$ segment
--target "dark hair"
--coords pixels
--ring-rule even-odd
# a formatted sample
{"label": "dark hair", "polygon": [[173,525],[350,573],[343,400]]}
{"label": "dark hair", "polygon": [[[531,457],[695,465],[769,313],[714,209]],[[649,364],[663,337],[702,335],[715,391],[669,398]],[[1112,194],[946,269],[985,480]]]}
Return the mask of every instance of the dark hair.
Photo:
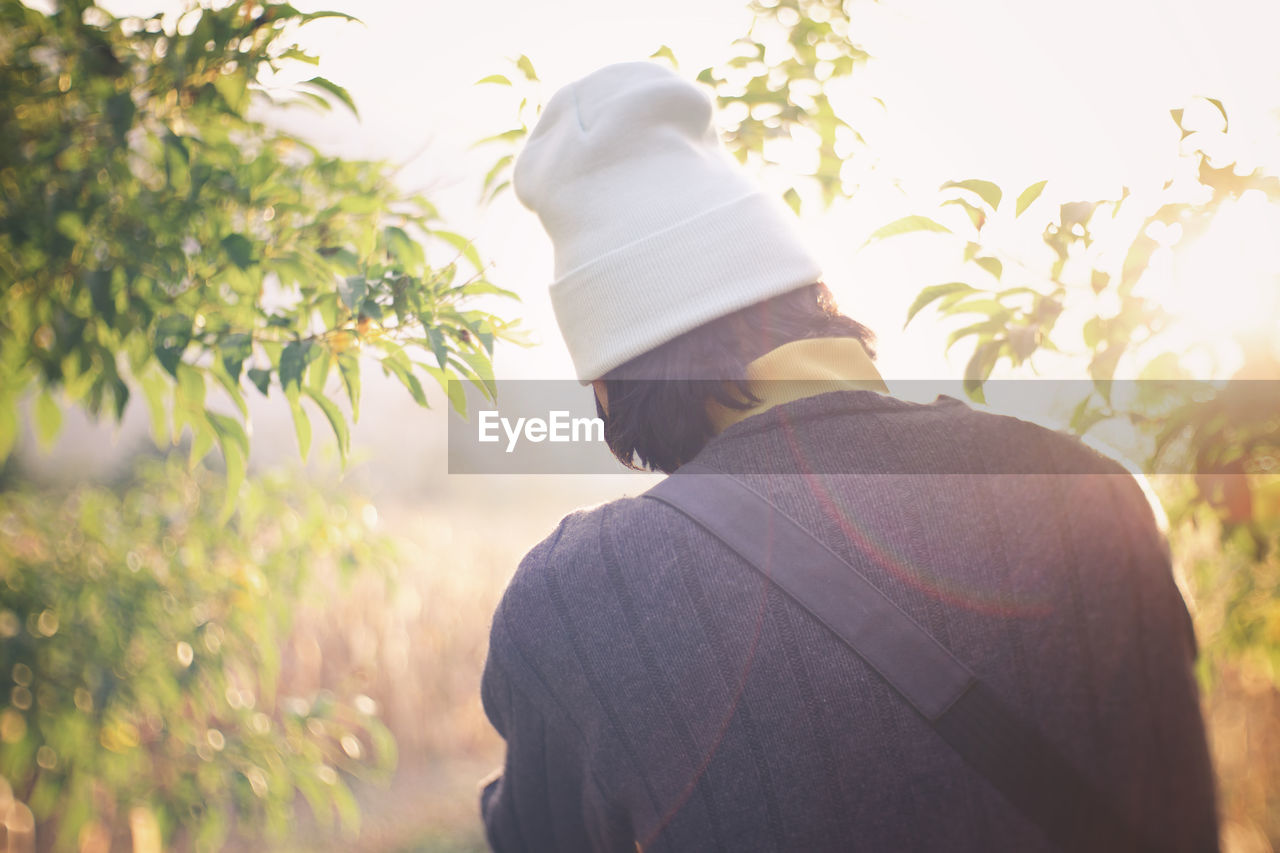
{"label": "dark hair", "polygon": [[840,313],[827,286],[815,282],[703,324],[621,365],[603,376],[608,404],[607,416],[597,400],[597,411],[605,423],[605,439],[612,453],[627,467],[669,473],[695,456],[716,432],[705,407],[711,400],[733,409],[746,410],[760,403],[747,388],[745,365],[774,348],[796,340],[823,337],[850,337],[859,340],[873,358],[874,335],[867,327]]}

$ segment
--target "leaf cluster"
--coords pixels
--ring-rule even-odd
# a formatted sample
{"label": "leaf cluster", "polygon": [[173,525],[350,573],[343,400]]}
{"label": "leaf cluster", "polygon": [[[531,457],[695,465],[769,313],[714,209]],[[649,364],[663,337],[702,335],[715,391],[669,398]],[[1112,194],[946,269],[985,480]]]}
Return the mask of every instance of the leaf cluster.
{"label": "leaf cluster", "polygon": [[[1144,209],[1130,210],[1137,203],[1126,188],[1118,198],[1065,202],[1044,219],[1040,237],[1051,251],[1045,268],[1026,261],[990,236],[989,221],[1000,214],[1014,220],[1033,209],[1047,182],[1041,181],[1021,190],[1011,216],[999,208],[1004,192],[991,181],[973,179],[943,183],[941,208],[959,208],[966,216],[951,227],[927,216],[912,214],[874,231],[871,241],[914,232],[936,232],[951,240],[974,275],[967,280],[931,285],[920,292],[907,313],[908,323],[928,306],[961,324],[948,335],[948,347],[967,338],[976,344],[965,369],[965,390],[981,401],[983,384],[1002,360],[1016,368],[1041,351],[1076,353],[1087,366],[1093,389],[1075,408],[1070,426],[1082,434],[1107,419],[1123,418],[1152,436],[1152,464],[1195,472],[1199,501],[1217,511],[1226,537],[1246,528],[1261,554],[1267,540],[1260,526],[1280,511],[1252,498],[1253,488],[1266,488],[1263,480],[1280,450],[1280,402],[1274,389],[1275,361],[1263,348],[1245,348],[1245,362],[1234,382],[1219,388],[1192,381],[1182,365],[1183,352],[1161,345],[1161,334],[1178,321],[1161,302],[1158,288],[1140,288],[1157,251],[1183,246],[1206,232],[1224,204],[1253,191],[1280,205],[1280,178],[1255,170],[1243,175],[1234,163],[1216,164],[1208,152],[1228,134],[1227,110],[1219,100],[1206,99],[1222,118],[1221,128],[1186,127],[1184,110],[1170,111],[1182,141],[1190,139],[1184,175],[1166,180],[1161,196]],[[1065,307],[1095,306],[1081,323],[1079,344],[1054,337],[1055,325]],[[1140,353],[1135,394],[1123,401],[1112,398],[1120,359]],[[1122,250],[1108,254],[1095,251],[1099,236],[1118,243]]]}
{"label": "leaf cluster", "polygon": [[[287,3],[236,1],[216,8],[194,7],[168,27],[161,18],[118,18],[89,3],[64,3],[50,16],[12,0],[0,4],[0,284],[0,459],[10,451],[18,430],[16,403],[30,389],[38,390],[37,427],[48,438],[57,428],[55,395],[101,417],[120,419],[138,389],[149,403],[156,441],[168,445],[189,430],[195,459],[219,446],[231,481],[230,500],[244,473],[249,441],[246,390],[282,392],[293,409],[303,455],[310,444],[309,403],[327,419],[345,455],[349,420],[358,417],[361,361],[375,360],[425,406],[421,375],[450,388],[449,379],[469,379],[489,391],[493,344],[511,325],[472,303],[483,295],[512,296],[484,280],[485,264],[469,240],[445,228],[429,199],[400,191],[387,164],[338,158],[256,119],[262,108],[299,104],[355,106],[346,90],[317,76],[288,91],[270,91],[262,81],[267,73],[317,60],[289,40],[298,26],[339,13],[302,13]],[[220,389],[235,409],[211,405],[211,388]],[[334,400],[345,397],[349,416]]]}
{"label": "leaf cluster", "polygon": [[307,596],[317,575],[386,570],[393,556],[389,543],[367,530],[356,501],[322,498],[285,477],[255,478],[242,490],[235,513],[223,522],[221,477],[172,459],[145,464],[129,487],[119,492],[87,485],[61,495],[22,490],[0,493],[0,768],[58,849],[75,849],[86,826],[110,835],[128,824],[130,810],[140,806],[154,816],[167,848],[218,849],[228,831],[287,833],[300,794],[323,822],[331,823],[335,811],[351,831],[360,817],[346,781],[353,775],[385,775],[395,760],[394,743],[367,698],[335,695],[280,696],[276,688],[295,604]]}

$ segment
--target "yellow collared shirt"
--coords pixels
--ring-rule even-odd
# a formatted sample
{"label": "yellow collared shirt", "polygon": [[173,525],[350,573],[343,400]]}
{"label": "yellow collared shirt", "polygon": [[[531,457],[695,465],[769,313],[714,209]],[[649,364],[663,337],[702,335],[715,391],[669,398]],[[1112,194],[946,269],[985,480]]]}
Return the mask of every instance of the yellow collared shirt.
{"label": "yellow collared shirt", "polygon": [[856,338],[838,337],[799,339],[776,348],[746,365],[746,378],[750,392],[762,402],[748,409],[733,409],[714,402],[708,404],[707,410],[718,435],[733,424],[779,405],[818,394],[844,390],[869,390],[888,394],[888,389],[862,344]]}

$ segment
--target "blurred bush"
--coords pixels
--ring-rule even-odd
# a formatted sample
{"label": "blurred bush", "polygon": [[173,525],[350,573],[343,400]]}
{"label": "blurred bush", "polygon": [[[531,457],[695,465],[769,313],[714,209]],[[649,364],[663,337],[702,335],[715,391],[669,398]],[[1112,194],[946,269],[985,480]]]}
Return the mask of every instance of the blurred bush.
{"label": "blurred bush", "polygon": [[352,498],[325,496],[281,474],[247,481],[226,524],[219,521],[225,479],[203,469],[153,459],[120,490],[88,485],[58,495],[26,487],[0,493],[0,771],[35,815],[42,847],[52,838],[57,849],[77,849],[86,839],[121,840],[150,832],[167,848],[216,849],[233,829],[238,835],[283,835],[300,794],[322,824],[331,826],[335,812],[351,832],[358,828],[358,808],[345,781],[350,775],[387,775],[396,758],[394,744],[368,696],[339,696],[325,689],[308,696],[277,696],[281,659],[295,606],[307,600],[317,578],[387,570],[393,547],[368,529],[371,516]]}

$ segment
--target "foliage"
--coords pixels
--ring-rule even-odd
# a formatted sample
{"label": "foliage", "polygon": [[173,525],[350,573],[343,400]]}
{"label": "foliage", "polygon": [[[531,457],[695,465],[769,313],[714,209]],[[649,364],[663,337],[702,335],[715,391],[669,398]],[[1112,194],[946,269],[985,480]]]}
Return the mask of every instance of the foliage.
{"label": "foliage", "polygon": [[[829,89],[849,78],[870,56],[851,39],[850,0],[754,0],[749,5],[753,18],[747,33],[731,43],[738,53],[719,65],[701,69],[696,79],[710,87],[718,107],[721,136],[728,151],[740,161],[768,167],[776,164],[769,146],[773,141],[805,140],[798,150],[814,151],[817,163],[807,177],[817,184],[826,205],[847,193],[841,175],[846,156],[865,140],[834,107]],[[494,163],[484,182],[483,201],[488,201],[507,188],[515,151],[542,107],[532,60],[523,54],[511,62],[518,74],[490,74],[476,83],[515,87],[520,93],[516,126],[481,140],[477,144],[501,143],[505,151]],[[658,47],[649,58],[665,60],[678,67],[678,59],[667,45]],[[783,199],[797,212],[803,199],[794,185],[783,192]]]}
{"label": "foliage", "polygon": [[[427,405],[420,375],[439,381],[455,406],[464,406],[459,377],[490,390],[492,345],[510,326],[472,303],[484,295],[511,296],[483,279],[484,263],[468,239],[445,229],[429,200],[399,191],[388,164],[338,159],[255,118],[270,108],[293,104],[355,107],[345,89],[319,76],[284,92],[267,87],[275,72],[318,61],[287,38],[298,25],[340,13],[303,13],[286,3],[234,0],[217,8],[192,8],[168,26],[162,16],[118,19],[87,0],[64,0],[50,16],[11,0],[0,2],[0,460],[10,451],[18,428],[16,404],[30,388],[39,392],[33,413],[38,433],[48,438],[59,428],[55,391],[97,416],[120,418],[135,391],[142,389],[150,407],[156,440],[164,446],[189,430],[197,460],[218,444],[225,459],[232,495],[244,474],[248,443],[245,379],[263,395],[278,388],[293,410],[302,455],[310,445],[309,401],[327,420],[345,454],[349,417],[332,398],[345,396],[352,421],[358,416],[362,349],[399,380],[418,404]],[[217,411],[209,385],[224,391],[238,414]],[[428,262],[427,249],[447,251],[445,263]]]}
{"label": "foliage", "polygon": [[250,480],[226,525],[218,517],[221,479],[199,468],[194,475],[173,459],[148,463],[123,493],[86,485],[61,496],[20,490],[0,494],[0,745],[0,772],[41,821],[41,836],[56,831],[59,848],[74,849],[82,832],[119,833],[135,807],[152,813],[167,843],[216,850],[235,818],[243,831],[264,825],[278,835],[288,829],[296,794],[303,794],[320,820],[331,821],[335,808],[348,828],[354,830],[359,816],[342,774],[388,770],[395,748],[368,699],[323,693],[308,697],[277,697],[276,684],[293,609],[315,575],[386,569],[392,556],[388,543],[368,532],[356,500],[325,500],[283,477]]}
{"label": "foliage", "polygon": [[[971,273],[968,279],[925,287],[909,309],[907,323],[927,306],[962,323],[948,338],[948,346],[970,339],[975,345],[965,370],[965,385],[971,396],[981,400],[983,384],[1002,361],[1013,367],[1031,365],[1040,352],[1070,355],[1086,363],[1093,387],[1075,409],[1071,426],[1082,434],[1106,419],[1122,417],[1153,436],[1151,467],[1195,473],[1199,499],[1220,511],[1228,536],[1238,527],[1248,527],[1259,551],[1265,545],[1264,516],[1280,513],[1268,500],[1253,501],[1252,488],[1266,485],[1245,475],[1263,475],[1274,467],[1280,429],[1280,395],[1275,380],[1280,369],[1268,334],[1261,341],[1243,334],[1239,342],[1242,361],[1231,383],[1192,382],[1183,357],[1200,344],[1180,345],[1167,335],[1181,320],[1167,304],[1166,281],[1150,268],[1160,252],[1170,256],[1206,233],[1225,206],[1249,195],[1280,205],[1280,178],[1259,171],[1239,175],[1235,162],[1217,166],[1208,152],[1229,150],[1226,109],[1219,101],[1210,100],[1222,129],[1184,127],[1184,110],[1172,111],[1182,139],[1191,139],[1182,172],[1169,179],[1158,197],[1140,202],[1126,190],[1116,199],[1062,203],[1051,219],[1029,215],[1046,182],[1036,183],[1020,192],[1014,211],[999,208],[1003,193],[993,182],[973,180],[944,183],[942,208],[954,206],[966,213],[949,227],[925,216],[910,216],[876,233],[944,232]],[[1051,252],[1041,264],[1007,247],[1021,235],[1014,220],[1026,214]],[[1137,391],[1126,395],[1113,394],[1117,370],[1128,355]],[[1066,308],[1085,309],[1076,331],[1078,343],[1057,327]],[[989,227],[1003,218],[1004,231]]]}
{"label": "foliage", "polygon": [[[828,90],[838,81],[849,78],[870,56],[852,40],[848,0],[754,0],[748,5],[753,15],[748,32],[733,43],[742,52],[718,67],[703,69],[696,78],[714,88],[716,100],[729,125],[721,131],[727,148],[743,163],[755,158],[765,164],[773,163],[766,146],[772,140],[807,136],[815,140],[816,164],[809,176],[818,185],[826,205],[845,194],[841,173],[847,155],[864,140],[854,127],[834,109]],[[794,186],[785,191],[784,198],[797,212],[802,199]]]}

